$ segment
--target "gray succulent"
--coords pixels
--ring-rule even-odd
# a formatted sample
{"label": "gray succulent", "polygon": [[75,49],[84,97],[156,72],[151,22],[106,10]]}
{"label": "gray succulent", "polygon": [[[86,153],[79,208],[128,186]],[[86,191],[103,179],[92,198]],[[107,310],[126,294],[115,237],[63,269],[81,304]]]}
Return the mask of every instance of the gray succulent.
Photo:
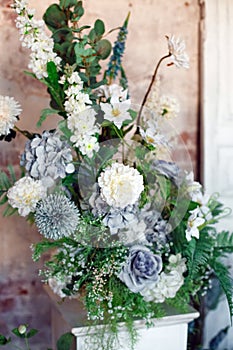
{"label": "gray succulent", "polygon": [[156,283],[158,281],[159,275],[162,269],[162,260],[160,256],[152,253],[149,248],[141,245],[135,245],[130,248],[128,258],[119,275],[120,280],[125,283],[128,288],[133,292],[136,293],[140,292],[149,285]]}
{"label": "gray succulent", "polygon": [[24,166],[29,175],[33,178],[42,180],[45,187],[51,187],[55,183],[56,179],[63,178],[65,177],[67,173],[71,173],[75,170],[72,161],[72,156],[71,149],[67,142],[61,140],[59,134],[55,132],[44,131],[41,136],[37,135],[31,140],[26,143],[25,150],[21,158],[20,166]]}

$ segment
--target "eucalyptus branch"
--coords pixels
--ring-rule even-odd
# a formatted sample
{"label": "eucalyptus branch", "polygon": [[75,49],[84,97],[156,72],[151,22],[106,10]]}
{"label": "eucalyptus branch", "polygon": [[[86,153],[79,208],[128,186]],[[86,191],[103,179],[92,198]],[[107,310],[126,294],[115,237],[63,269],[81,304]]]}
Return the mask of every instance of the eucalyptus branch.
{"label": "eucalyptus branch", "polygon": [[138,135],[139,131],[139,128],[140,124],[141,116],[143,109],[144,106],[146,102],[151,90],[156,78],[158,71],[159,68],[162,61],[171,56],[171,53],[169,53],[161,58],[158,62],[153,75],[150,83],[143,100],[138,114],[137,121],[137,128],[136,132]]}

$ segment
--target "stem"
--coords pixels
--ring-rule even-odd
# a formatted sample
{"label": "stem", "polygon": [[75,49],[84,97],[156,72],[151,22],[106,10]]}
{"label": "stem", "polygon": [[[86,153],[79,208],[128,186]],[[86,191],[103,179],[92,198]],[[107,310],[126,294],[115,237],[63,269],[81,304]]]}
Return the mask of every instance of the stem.
{"label": "stem", "polygon": [[30,350],[29,344],[27,336],[25,338],[26,349],[29,350]]}
{"label": "stem", "polygon": [[161,63],[162,63],[163,60],[171,56],[171,54],[169,53],[161,58],[158,62],[153,75],[150,83],[143,100],[138,114],[137,121],[137,129],[136,133],[139,133],[139,129],[141,116],[143,108],[146,102],[153,85],[156,78],[157,73]]}
{"label": "stem", "polygon": [[26,137],[26,138],[31,139],[33,138],[33,134],[32,134],[26,130],[22,130],[20,129],[16,126],[14,126],[14,129],[19,132]]}

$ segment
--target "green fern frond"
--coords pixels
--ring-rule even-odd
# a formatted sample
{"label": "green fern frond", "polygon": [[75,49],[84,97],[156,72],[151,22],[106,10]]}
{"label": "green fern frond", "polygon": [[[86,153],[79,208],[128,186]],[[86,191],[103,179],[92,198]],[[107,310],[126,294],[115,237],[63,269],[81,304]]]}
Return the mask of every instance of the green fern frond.
{"label": "green fern frond", "polygon": [[218,260],[213,259],[215,260],[210,261],[210,265],[212,268],[216,276],[219,281],[222,288],[226,296],[229,308],[230,317],[231,316],[233,316],[233,299],[232,301],[233,295],[233,281],[231,277],[229,269],[221,262]]}
{"label": "green fern frond", "polygon": [[223,231],[219,233],[218,233],[216,237],[215,251],[215,255],[223,255],[223,253],[232,253],[233,251],[233,233],[231,233],[228,231]]}
{"label": "green fern frond", "polygon": [[193,239],[189,243],[185,252],[186,258],[187,256],[187,260],[189,275],[189,279],[195,279],[196,275],[197,277],[199,271],[209,263],[209,260],[212,256],[213,251],[214,239],[210,237],[210,236],[206,230],[200,233],[200,237],[198,240],[194,239]]}

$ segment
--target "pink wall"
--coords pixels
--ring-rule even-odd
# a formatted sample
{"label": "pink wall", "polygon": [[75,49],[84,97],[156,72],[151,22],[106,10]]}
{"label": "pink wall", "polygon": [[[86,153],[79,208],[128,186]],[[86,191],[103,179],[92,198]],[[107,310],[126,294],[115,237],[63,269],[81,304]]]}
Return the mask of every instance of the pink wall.
{"label": "pink wall", "polygon": [[[119,0],[115,1],[103,0],[89,0],[84,2],[86,10],[85,22],[90,25],[97,18],[102,18],[109,29],[118,26],[123,22],[128,12],[131,11],[129,30],[126,53],[124,61],[131,89],[131,95],[135,103],[140,103],[150,80],[155,64],[161,56],[167,53],[166,35],[174,34],[185,39],[190,59],[190,70],[184,70],[163,65],[160,72],[162,92],[176,97],[180,103],[181,111],[179,116],[174,122],[175,127],[184,140],[191,156],[194,168],[196,168],[197,152],[196,138],[197,134],[198,100],[198,32],[199,8],[196,0]],[[41,286],[37,273],[39,266],[31,261],[30,243],[39,239],[39,235],[21,218],[0,218],[0,333],[12,328],[20,323],[28,322],[32,326],[41,330],[40,336],[36,340],[37,346],[33,350],[43,350],[50,345],[50,301]],[[40,114],[41,109],[48,107],[48,98],[45,87],[38,82],[24,75],[23,70],[27,69],[28,51],[21,48],[14,22],[15,15],[10,7],[11,0],[0,0],[0,31],[1,35],[0,44],[0,94],[13,96],[21,103],[23,110],[19,126],[23,129],[36,130],[34,126]],[[15,141],[10,144],[0,143],[0,165],[3,169],[9,162],[16,166],[25,141],[20,135]],[[47,0],[29,0],[30,7],[35,8],[39,19],[48,5],[57,1]],[[183,151],[183,146],[177,145],[179,156]]]}

